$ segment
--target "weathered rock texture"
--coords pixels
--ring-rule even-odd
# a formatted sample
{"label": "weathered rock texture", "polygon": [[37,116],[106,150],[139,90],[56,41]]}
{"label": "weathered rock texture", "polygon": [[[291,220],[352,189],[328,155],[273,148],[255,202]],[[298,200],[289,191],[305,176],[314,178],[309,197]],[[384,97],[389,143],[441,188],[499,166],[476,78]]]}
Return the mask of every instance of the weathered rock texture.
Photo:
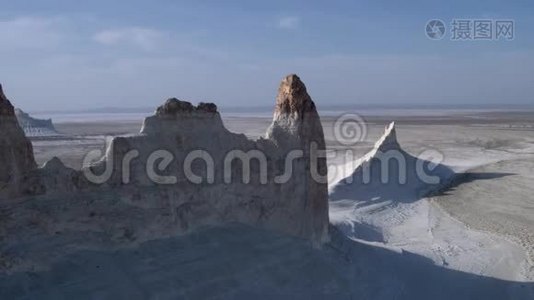
{"label": "weathered rock texture", "polygon": [[22,191],[21,183],[36,167],[33,151],[32,144],[25,136],[16,119],[14,108],[3,92],[0,84],[0,173],[0,195],[17,195]]}
{"label": "weathered rock texture", "polygon": [[[243,135],[230,132],[225,128],[215,105],[202,103],[197,106],[173,98],[157,109],[155,115],[147,118],[139,135],[114,138],[103,161],[92,168],[96,174],[112,167],[111,178],[104,184],[115,187],[121,187],[124,194],[148,205],[156,199],[170,199],[173,204],[168,208],[176,213],[183,231],[202,225],[236,221],[274,230],[309,239],[319,244],[328,240],[328,218],[327,183],[313,178],[312,170],[321,175],[326,175],[326,158],[313,159],[317,151],[326,149],[320,120],[313,102],[307,93],[304,85],[296,75],[290,75],[283,80],[280,86],[273,123],[267,133],[267,137],[254,142]],[[211,158],[213,174],[204,159],[197,159],[192,164],[192,173],[202,179],[200,183],[193,183],[183,167],[188,154],[200,150]],[[160,171],[157,164],[150,163],[150,156],[159,151],[171,154],[172,161]],[[147,165],[159,175],[176,177],[173,179],[160,179],[166,183],[156,182],[147,173]],[[286,155],[293,150],[300,150],[303,154],[286,168]],[[287,179],[277,180],[285,171],[293,173]],[[232,160],[228,153],[235,153],[245,158]],[[123,163],[131,155],[135,156],[131,162]],[[249,169],[247,154],[252,155]],[[243,181],[249,172],[250,182]]]}
{"label": "weathered rock texture", "polygon": [[[278,92],[273,122],[267,133],[267,138],[274,142],[279,148],[279,152],[285,157],[290,150],[303,150],[303,158],[294,162],[294,168],[297,172],[293,174],[293,183],[284,187],[287,188],[285,196],[287,202],[293,205],[292,210],[296,211],[303,210],[301,218],[304,222],[302,229],[306,234],[321,240],[327,237],[328,211],[328,197],[326,156],[324,152],[326,148],[323,130],[319,116],[314,103],[308,93],[305,86],[298,76],[293,74],[288,76],[282,80]],[[293,198],[302,200],[290,200]]]}
{"label": "weathered rock texture", "polygon": [[19,124],[22,129],[27,137],[33,137],[52,136],[59,135],[55,128],[53,124],[51,119],[45,119],[47,120],[33,118],[27,113],[26,113],[20,109],[16,108],[15,110],[15,114],[17,118]]}
{"label": "weathered rock texture", "polygon": [[[33,187],[33,190],[27,190],[28,193],[35,194],[55,193],[55,194],[79,192],[89,188],[89,184],[81,172],[77,171],[66,166],[63,163],[59,158],[55,157],[46,162],[46,163],[34,173],[34,179],[32,183],[29,187]],[[35,179],[36,176],[39,179]]]}
{"label": "weathered rock texture", "polygon": [[[123,226],[130,236],[139,240],[170,233],[184,233],[200,226],[238,222],[276,231],[311,240],[317,246],[328,240],[328,205],[325,157],[316,157],[326,150],[321,123],[314,104],[304,85],[296,75],[289,75],[280,85],[273,122],[264,138],[254,141],[241,134],[232,133],[226,129],[215,104],[203,103],[195,106],[188,102],[172,98],[157,109],[154,115],[146,118],[139,134],[114,138],[108,146],[105,155],[96,162],[78,172],[65,167],[58,158],[51,160],[26,179],[25,193],[29,195],[53,195],[58,198],[88,199],[83,203],[93,203],[89,209],[105,215],[113,215],[113,219],[99,218],[99,228]],[[8,180],[22,172],[32,170],[35,166],[31,152],[31,145],[25,138],[14,117],[13,107],[9,106],[9,118],[2,118],[17,134],[4,142],[2,151],[11,156],[4,164],[15,162],[10,168]],[[60,226],[77,227],[88,225],[82,203],[69,202],[69,224]],[[145,220],[134,225],[129,223],[132,219]],[[23,147],[14,154],[13,149]]]}

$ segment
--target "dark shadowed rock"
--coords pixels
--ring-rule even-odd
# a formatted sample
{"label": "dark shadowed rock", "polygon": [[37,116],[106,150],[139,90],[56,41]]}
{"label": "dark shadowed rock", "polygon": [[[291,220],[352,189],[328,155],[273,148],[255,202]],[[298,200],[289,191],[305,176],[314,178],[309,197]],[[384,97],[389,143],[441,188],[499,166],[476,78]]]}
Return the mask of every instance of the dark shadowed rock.
{"label": "dark shadowed rock", "polygon": [[213,103],[208,103],[200,102],[198,106],[197,105],[197,110],[199,111],[211,113],[216,113],[217,111],[217,106]]}
{"label": "dark shadowed rock", "polygon": [[172,98],[167,100],[164,104],[158,107],[155,114],[145,119],[140,133],[146,133],[164,135],[174,135],[178,132],[195,132],[196,137],[207,136],[219,133],[226,130],[224,126],[220,115],[217,111],[217,106],[212,103],[199,103],[198,107],[188,102]]}
{"label": "dark shadowed rock", "polygon": [[182,113],[189,113],[194,112],[195,108],[190,102],[184,101],[179,100],[175,98],[170,98],[161,106],[157,108],[156,113],[157,116],[173,116]]}
{"label": "dark shadowed rock", "polygon": [[38,173],[41,178],[40,182],[43,190],[52,193],[65,193],[76,192],[88,186],[82,173],[80,172],[65,166],[59,158],[55,157],[48,161],[40,168]]}
{"label": "dark shadowed rock", "polygon": [[0,83],[0,116],[10,116],[14,115],[14,108],[11,104],[10,102],[4,94],[2,85]]}
{"label": "dark shadowed rock", "polygon": [[14,107],[5,95],[0,84],[0,177],[0,195],[18,195],[22,192],[21,182],[30,172],[36,168],[36,164],[34,158],[32,144],[26,137],[23,131],[20,127],[15,116]]}
{"label": "dark shadowed rock", "polygon": [[162,105],[156,109],[156,116],[164,117],[165,116],[173,117],[185,115],[189,114],[208,113],[217,113],[217,106],[212,103],[206,103],[202,102],[196,107],[189,102],[176,99],[177,98],[170,98]]}

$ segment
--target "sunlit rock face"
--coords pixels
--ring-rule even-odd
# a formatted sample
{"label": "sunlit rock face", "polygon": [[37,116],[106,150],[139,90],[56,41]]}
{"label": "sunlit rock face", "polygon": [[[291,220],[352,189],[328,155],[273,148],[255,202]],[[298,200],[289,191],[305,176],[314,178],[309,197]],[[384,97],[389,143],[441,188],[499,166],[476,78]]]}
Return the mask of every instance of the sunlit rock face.
{"label": "sunlit rock face", "polygon": [[[293,178],[293,185],[288,185],[286,192],[287,202],[293,205],[292,210],[297,211],[303,207],[302,218],[305,222],[302,228],[304,235],[312,236],[318,240],[325,241],[327,237],[328,211],[328,189],[326,177],[327,173],[326,156],[319,157],[317,151],[324,151],[326,147],[322,125],[315,104],[310,97],[304,84],[297,75],[292,74],[284,78],[279,87],[273,121],[267,132],[267,138],[277,145],[283,156],[287,156],[288,151],[296,149],[304,151],[303,158],[299,159],[294,162],[295,169],[299,171]],[[292,198],[301,199],[301,201],[289,200]]]}
{"label": "sunlit rock face", "polygon": [[24,187],[20,184],[36,167],[33,151],[32,144],[26,137],[23,131],[18,124],[13,105],[6,97],[0,84],[0,178],[0,197],[8,195],[15,196],[23,192]]}
{"label": "sunlit rock face", "polygon": [[[193,104],[173,98],[168,100],[156,110],[155,114],[145,119],[140,134],[115,138],[110,144],[104,158],[89,169],[96,174],[104,174],[108,170],[110,178],[101,185],[119,190],[123,197],[134,200],[145,207],[165,207],[176,214],[181,231],[189,231],[199,226],[233,222],[239,222],[273,230],[308,239],[318,245],[328,240],[328,205],[326,171],[326,158],[316,156],[326,149],[321,123],[315,105],[301,80],[294,74],[283,79],[280,85],[273,121],[264,138],[254,141],[241,134],[232,133],[226,129],[215,104],[207,103]],[[289,153],[297,153],[293,158]]]}
{"label": "sunlit rock face", "polygon": [[[273,121],[265,136],[257,140],[250,140],[245,135],[233,133],[226,129],[215,104],[203,103],[196,105],[173,98],[157,108],[153,116],[146,118],[139,134],[113,138],[107,147],[106,152],[80,171],[69,169],[56,157],[40,168],[36,168],[31,146],[17,123],[12,106],[2,93],[2,129],[6,134],[2,138],[2,180],[11,184],[22,175],[25,196],[41,195],[67,199],[90,198],[85,203],[94,202],[90,209],[113,215],[147,220],[142,228],[132,228],[127,224],[120,223],[140,239],[171,233],[176,234],[189,232],[201,226],[210,226],[238,222],[307,239],[318,245],[328,241],[328,204],[325,144],[321,123],[314,104],[301,80],[294,74],[283,79],[279,89]],[[86,210],[80,208],[85,204],[72,201],[69,222],[75,222],[77,213],[82,221]],[[101,218],[99,223],[117,227],[118,221]],[[118,201],[135,210],[116,211]],[[69,224],[75,227],[84,224]]]}

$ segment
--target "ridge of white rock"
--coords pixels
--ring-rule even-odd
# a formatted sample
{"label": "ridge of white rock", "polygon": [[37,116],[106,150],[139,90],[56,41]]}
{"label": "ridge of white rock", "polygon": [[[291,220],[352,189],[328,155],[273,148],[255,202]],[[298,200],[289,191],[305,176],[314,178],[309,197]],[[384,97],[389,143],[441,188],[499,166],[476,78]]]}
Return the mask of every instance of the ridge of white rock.
{"label": "ridge of white rock", "polygon": [[395,125],[395,122],[391,122],[390,124],[385,127],[385,129],[384,133],[380,139],[375,143],[374,149],[384,152],[390,150],[396,149],[400,149],[400,146],[397,140]]}
{"label": "ridge of white rock", "polygon": [[[326,151],[321,123],[316,108],[303,83],[297,75],[289,75],[281,82],[272,124],[265,138],[250,140],[243,134],[232,133],[225,128],[216,105],[211,103],[201,103],[196,106],[172,97],[156,110],[153,116],[147,117],[139,134],[114,138],[108,146],[104,156],[96,163],[79,171],[68,168],[56,157],[26,178],[26,195],[62,194],[60,198],[79,198],[84,194],[98,193],[143,209],[140,215],[145,217],[150,216],[145,228],[160,228],[161,233],[166,228],[176,234],[189,232],[198,227],[237,222],[306,239],[318,246],[328,241],[328,190],[326,178],[326,158],[313,158],[317,151]],[[286,154],[299,149],[303,155],[294,159],[292,165],[287,168]],[[102,181],[91,180],[86,174],[102,175],[109,172],[110,176]],[[139,238],[150,234],[145,230],[132,229]],[[193,155],[189,170],[184,169],[185,161]],[[16,121],[11,107],[13,125],[24,135]],[[313,171],[324,176],[324,181],[314,179]],[[12,151],[8,142],[4,150]],[[289,174],[287,178],[278,178],[284,174]],[[106,211],[105,204],[101,203],[102,209]]]}
{"label": "ridge of white rock", "polygon": [[[388,191],[392,191],[393,195],[400,189],[408,192],[410,198],[412,193],[416,192],[419,196],[441,185],[445,184],[447,179],[451,177],[454,172],[449,168],[443,165],[424,160],[414,156],[403,150],[397,139],[395,124],[396,123],[392,122],[386,126],[383,134],[377,141],[372,149],[365,155],[362,158],[350,176],[342,180],[333,186],[330,197],[335,196],[337,190],[347,189],[350,187],[356,191],[371,190],[369,189]],[[350,178],[350,183],[346,182]]]}
{"label": "ridge of white rock", "polygon": [[381,241],[388,230],[400,224],[410,213],[411,206],[417,201],[442,188],[454,176],[454,172],[448,167],[442,164],[431,162],[419,157],[414,156],[403,150],[397,139],[395,124],[391,122],[385,129],[384,133],[378,140],[373,147],[361,160],[349,176],[332,185],[329,193],[331,216],[331,222],[346,233],[349,236],[368,240]]}
{"label": "ridge of white rock", "polygon": [[[155,196],[146,192],[157,185],[159,197],[172,199],[174,207],[168,207],[178,211],[182,231],[188,231],[198,226],[231,222],[238,222],[269,229],[308,239],[318,246],[328,240],[328,201],[327,182],[318,182],[312,178],[310,170],[314,169],[320,174],[326,175],[326,160],[320,157],[315,165],[310,155],[311,143],[320,151],[325,149],[324,135],[316,108],[303,83],[296,75],[289,75],[281,82],[272,124],[265,138],[254,141],[241,134],[232,133],[225,128],[215,103],[201,103],[197,106],[174,98],[168,100],[156,110],[155,114],[145,119],[140,135],[115,138],[108,147],[105,158],[94,169],[102,170],[112,164],[112,178],[106,184],[113,187],[120,187],[126,196],[148,202]],[[146,165],[152,154],[163,151],[171,157],[172,162],[163,173],[167,176],[171,176],[169,184],[163,185],[154,182],[147,172]],[[213,164],[213,173],[207,167],[207,162],[200,160],[192,166],[192,171],[202,183],[192,183],[181,166],[191,152],[203,150]],[[292,167],[292,176],[282,183],[277,182],[276,177],[285,172],[286,156],[291,150],[302,150],[303,157],[296,159]],[[133,150],[138,151],[138,157],[129,164],[128,183],[124,183],[124,157]],[[250,159],[250,172],[242,170],[248,163],[231,161],[227,164],[228,154],[234,151],[246,160]],[[250,174],[250,182],[244,183],[243,178]],[[255,157],[246,157],[250,152]]]}
{"label": "ridge of white rock", "polygon": [[46,137],[55,136],[59,135],[54,126],[51,119],[37,119],[30,116],[29,114],[18,108],[15,108],[15,114],[19,124],[22,129],[27,137]]}
{"label": "ridge of white rock", "polygon": [[372,150],[371,150],[360,159],[361,162],[365,162],[371,160],[375,157],[380,156],[380,155],[389,151],[402,151],[401,147],[397,140],[397,138],[395,126],[395,122],[392,122],[385,126],[384,132],[380,138],[376,141]]}

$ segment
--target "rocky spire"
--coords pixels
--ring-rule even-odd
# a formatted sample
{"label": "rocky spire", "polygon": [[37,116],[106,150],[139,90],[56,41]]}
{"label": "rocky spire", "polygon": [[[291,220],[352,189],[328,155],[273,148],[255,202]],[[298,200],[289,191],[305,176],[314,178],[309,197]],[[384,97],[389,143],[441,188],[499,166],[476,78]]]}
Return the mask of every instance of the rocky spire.
{"label": "rocky spire", "polygon": [[[307,92],[306,87],[297,75],[293,74],[287,76],[281,81],[278,92],[274,114],[273,123],[268,131],[267,136],[286,146],[296,146],[291,143],[309,144],[312,140],[318,143],[320,149],[324,148],[324,136],[321,122],[315,104]],[[286,141],[291,144],[287,145]],[[291,135],[291,137],[286,136]]]}
{"label": "rocky spire", "polygon": [[8,100],[7,99],[3,91],[2,85],[0,83],[0,102],[4,102]]}
{"label": "rocky spire", "polygon": [[384,152],[391,150],[400,149],[400,146],[397,140],[395,127],[395,123],[391,122],[390,124],[385,127],[384,133],[380,139],[375,143],[374,149],[379,151]]}
{"label": "rocky spire", "polygon": [[328,240],[328,192],[326,159],[322,154],[327,153],[322,125],[315,104],[307,92],[306,87],[297,75],[292,74],[287,76],[282,80],[278,90],[273,122],[267,132],[267,137],[276,143],[283,156],[290,150],[303,150],[303,159],[296,162],[293,169],[296,179],[294,194],[285,195],[295,205],[294,210],[302,210],[301,222],[301,232],[297,235],[309,237],[316,242],[322,243]]}
{"label": "rocky spire", "polygon": [[8,100],[3,91],[2,85],[0,83],[0,116],[14,116],[14,108],[11,104],[9,100]]}
{"label": "rocky spire", "polygon": [[34,159],[33,150],[31,142],[27,139],[19,125],[16,118],[13,106],[5,95],[0,85],[0,177],[0,195],[10,195],[19,193],[21,188],[19,183],[23,176],[37,167]]}
{"label": "rocky spire", "polygon": [[303,117],[305,113],[311,113],[316,112],[315,104],[307,92],[306,87],[297,75],[292,74],[285,77],[280,84],[276,101],[275,115],[288,114],[294,116],[298,116]]}

